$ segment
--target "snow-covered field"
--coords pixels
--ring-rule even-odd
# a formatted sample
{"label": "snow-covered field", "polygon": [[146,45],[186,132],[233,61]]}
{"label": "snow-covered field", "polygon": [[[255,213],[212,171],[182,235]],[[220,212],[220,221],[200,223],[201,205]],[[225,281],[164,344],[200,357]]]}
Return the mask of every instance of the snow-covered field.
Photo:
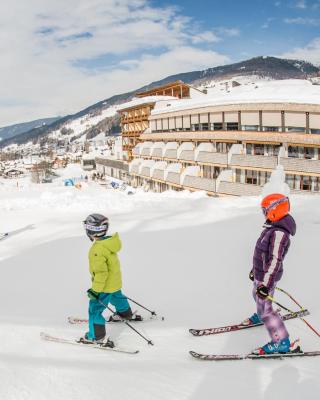
{"label": "snow-covered field", "polygon": [[[1,294],[0,313],[0,399],[11,400],[104,400],[138,400],[233,399],[307,399],[318,399],[320,391],[320,358],[303,359],[224,362],[220,363],[196,361],[187,354],[191,349],[208,353],[245,353],[267,341],[268,337],[263,328],[208,337],[194,338],[188,332],[188,328],[218,326],[243,320],[253,312],[254,304],[251,298],[251,283],[248,279],[253,249],[263,221],[258,198],[209,198],[200,193],[168,193],[158,194],[138,192],[131,196],[91,183],[79,190],[73,187],[63,187],[61,179],[82,174],[75,166],[64,170],[64,177],[52,184],[34,186],[25,181],[16,188],[16,182],[0,181],[0,232],[9,231],[9,237],[0,241]],[[73,338],[84,333],[86,327],[67,325],[67,315],[86,316],[87,306],[86,290],[90,285],[86,254],[91,244],[84,233],[81,221],[91,212],[104,213],[111,219],[111,232],[119,231],[124,246],[120,254],[124,280],[124,293],[164,315],[165,319],[134,325],[155,342],[151,348],[126,326],[109,326],[110,335],[120,346],[140,349],[139,355],[127,355],[40,341],[41,331]],[[292,213],[296,219],[298,229],[287,257],[281,286],[291,292],[311,311],[310,322],[320,329],[319,270],[318,248],[320,224],[319,196],[292,197]],[[292,339],[299,337],[305,350],[320,350],[320,340],[299,319],[287,323]],[[286,297],[277,296],[280,302],[293,307]]]}

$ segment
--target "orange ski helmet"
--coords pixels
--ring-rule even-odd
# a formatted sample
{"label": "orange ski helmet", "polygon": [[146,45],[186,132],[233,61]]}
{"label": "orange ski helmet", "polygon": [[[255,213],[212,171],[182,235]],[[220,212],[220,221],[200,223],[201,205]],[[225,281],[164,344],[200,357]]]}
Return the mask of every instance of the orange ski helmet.
{"label": "orange ski helmet", "polygon": [[282,194],[276,193],[265,196],[261,202],[261,206],[264,214],[266,218],[272,222],[276,222],[288,214],[290,210],[290,205],[289,198]]}

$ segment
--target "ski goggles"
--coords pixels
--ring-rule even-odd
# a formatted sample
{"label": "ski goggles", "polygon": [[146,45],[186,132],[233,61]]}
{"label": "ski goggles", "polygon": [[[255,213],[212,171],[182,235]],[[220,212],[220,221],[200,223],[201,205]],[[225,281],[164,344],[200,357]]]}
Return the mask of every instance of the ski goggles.
{"label": "ski goggles", "polygon": [[100,232],[105,231],[109,228],[108,227],[107,225],[96,226],[88,224],[85,222],[83,222],[83,224],[84,228],[88,231],[95,232]]}
{"label": "ski goggles", "polygon": [[261,207],[262,211],[265,216],[267,216],[268,212],[273,209],[279,205],[283,203],[288,202],[290,206],[289,198],[288,197],[284,197],[271,203],[268,207]]}

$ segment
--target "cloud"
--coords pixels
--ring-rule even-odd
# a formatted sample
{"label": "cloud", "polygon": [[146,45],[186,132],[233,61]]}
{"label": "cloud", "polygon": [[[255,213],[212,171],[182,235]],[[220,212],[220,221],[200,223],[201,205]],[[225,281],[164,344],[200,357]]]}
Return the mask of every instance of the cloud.
{"label": "cloud", "polygon": [[284,21],[287,24],[308,25],[315,26],[319,26],[320,24],[320,19],[310,18],[296,17],[298,18],[285,18]]}
{"label": "cloud", "polygon": [[[179,10],[172,6],[155,7],[150,0],[29,0],[25,3],[18,0],[3,0],[0,16],[0,49],[1,53],[0,74],[0,126],[7,124],[48,116],[75,112],[95,102],[124,91],[128,91],[171,74],[210,67],[228,62],[227,57],[214,51],[211,46],[221,39],[218,30],[203,30],[198,21],[181,14]],[[237,30],[229,30],[225,35],[237,34]],[[96,59],[101,61],[98,69]]]}
{"label": "cloud", "polygon": [[273,17],[269,17],[266,21],[261,27],[263,29],[268,29],[270,27],[270,23],[274,21],[276,19]]}
{"label": "cloud", "polygon": [[294,8],[302,9],[306,9],[307,8],[307,4],[306,0],[299,0],[295,3]]}
{"label": "cloud", "polygon": [[282,54],[281,57],[286,58],[295,59],[299,59],[308,61],[316,65],[320,66],[320,37],[314,39],[308,44],[305,47],[301,48],[295,48],[291,51]]}

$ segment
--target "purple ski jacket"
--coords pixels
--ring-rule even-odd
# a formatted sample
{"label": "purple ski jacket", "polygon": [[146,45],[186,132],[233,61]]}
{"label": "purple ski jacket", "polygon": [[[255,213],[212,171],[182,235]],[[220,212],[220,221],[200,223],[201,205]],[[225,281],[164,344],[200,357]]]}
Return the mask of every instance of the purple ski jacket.
{"label": "purple ski jacket", "polygon": [[278,221],[274,222],[266,221],[264,228],[256,244],[253,259],[253,269],[254,279],[260,282],[270,289],[275,283],[281,279],[283,272],[283,262],[285,255],[286,255],[290,245],[290,236],[294,236],[296,232],[296,225],[294,219],[290,214]]}

